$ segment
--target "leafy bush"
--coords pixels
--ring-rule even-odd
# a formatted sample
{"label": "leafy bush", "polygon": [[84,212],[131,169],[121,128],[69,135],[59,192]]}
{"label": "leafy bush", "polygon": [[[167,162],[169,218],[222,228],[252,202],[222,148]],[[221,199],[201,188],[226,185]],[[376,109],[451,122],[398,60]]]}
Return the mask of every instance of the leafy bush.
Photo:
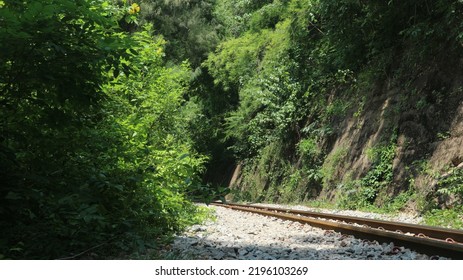
{"label": "leafy bush", "polygon": [[237,37],[245,32],[249,27],[249,23],[253,16],[254,12],[258,11],[261,7],[268,4],[272,5],[273,0],[217,0],[214,9],[214,13],[215,17],[220,23],[223,27],[223,32],[227,38],[233,37]]}
{"label": "leafy bush", "polygon": [[249,29],[254,31],[258,31],[262,29],[270,28],[274,28],[276,25],[282,18],[284,14],[284,10],[283,3],[279,1],[273,1],[273,3],[268,4],[262,7],[254,13],[251,16],[249,24]]}
{"label": "leafy bush", "polygon": [[372,167],[370,170],[361,181],[363,186],[367,187],[371,189],[370,194],[368,197],[370,202],[372,202],[375,200],[376,196],[381,189],[391,183],[393,178],[393,160],[395,156],[396,150],[396,145],[394,137],[390,144],[385,146],[379,146],[371,149],[367,151],[372,162]]}
{"label": "leafy bush", "polygon": [[212,14],[214,6],[215,0],[185,0],[179,1],[177,0],[149,1],[143,0],[140,4],[141,9],[140,14],[140,22],[152,24],[155,28],[154,32],[159,35],[163,36],[167,42],[167,46],[165,50],[166,59],[178,63],[187,60],[190,62],[193,68],[199,67],[201,63],[213,49],[219,41],[219,33],[220,25]]}
{"label": "leafy bush", "polygon": [[152,37],[149,29],[130,36],[120,29],[119,22],[131,10],[115,8],[104,1],[39,0],[34,2],[8,1],[0,8],[0,55],[2,63],[0,67],[0,131],[0,180],[2,184],[0,191],[1,230],[0,249],[5,258],[43,258],[84,257],[86,252],[97,251],[96,257],[113,256],[124,250],[143,250],[148,246],[156,246],[161,237],[180,229],[190,222],[196,213],[195,208],[187,199],[186,194],[197,178],[205,158],[195,153],[188,137],[183,133],[185,121],[180,113],[189,76],[188,66],[168,68],[163,65],[163,41]]}
{"label": "leafy bush", "polygon": [[298,146],[298,150],[301,155],[311,159],[318,157],[320,154],[320,148],[318,147],[318,143],[313,139],[308,138],[310,139],[303,139],[299,142]]}

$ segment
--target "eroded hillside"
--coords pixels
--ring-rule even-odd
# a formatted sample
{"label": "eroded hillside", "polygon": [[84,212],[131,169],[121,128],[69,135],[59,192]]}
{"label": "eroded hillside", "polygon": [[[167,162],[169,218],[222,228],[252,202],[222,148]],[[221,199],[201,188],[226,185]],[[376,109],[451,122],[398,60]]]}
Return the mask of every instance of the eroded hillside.
{"label": "eroded hillside", "polygon": [[405,210],[427,211],[434,209],[460,207],[462,194],[463,130],[462,29],[460,14],[463,4],[457,1],[438,1],[431,4],[418,1],[403,3],[365,3],[357,1],[266,1],[257,7],[250,8],[246,31],[232,36],[221,44],[205,63],[217,84],[236,92],[240,100],[239,106],[226,117],[227,135],[235,141],[231,148],[235,153],[238,163],[230,182],[232,193],[229,198],[257,201],[293,202],[310,200],[329,201],[341,207],[358,208],[375,206],[393,210]]}

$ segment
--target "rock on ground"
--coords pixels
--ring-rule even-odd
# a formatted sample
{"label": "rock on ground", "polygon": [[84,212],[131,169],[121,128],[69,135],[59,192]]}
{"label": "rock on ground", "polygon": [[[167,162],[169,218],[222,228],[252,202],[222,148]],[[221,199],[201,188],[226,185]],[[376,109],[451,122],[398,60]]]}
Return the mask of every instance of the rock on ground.
{"label": "rock on ground", "polygon": [[296,222],[286,221],[271,217],[267,217],[252,213],[236,211],[221,207],[207,206],[214,209],[216,217],[215,221],[208,221],[201,225],[192,226],[183,234],[176,236],[168,252],[184,259],[197,259],[220,260],[234,259],[245,260],[302,260],[361,259],[429,259],[430,257],[393,244],[380,243],[373,241],[361,240],[356,238],[331,231],[324,230]]}

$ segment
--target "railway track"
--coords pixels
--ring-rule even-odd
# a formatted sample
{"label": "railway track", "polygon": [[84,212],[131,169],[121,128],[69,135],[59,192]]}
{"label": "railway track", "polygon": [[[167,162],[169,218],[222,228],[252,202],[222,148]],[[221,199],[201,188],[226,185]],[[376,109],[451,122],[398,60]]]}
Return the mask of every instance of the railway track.
{"label": "railway track", "polygon": [[348,216],[307,211],[295,210],[254,205],[249,205],[230,203],[225,203],[213,202],[212,205],[220,206],[236,210],[256,213],[259,214],[302,223],[327,230],[331,230],[354,236],[362,239],[375,240],[379,242],[392,242],[398,246],[403,246],[431,256],[438,255],[452,258],[453,259],[463,259],[463,231],[436,227],[397,222],[386,221]]}

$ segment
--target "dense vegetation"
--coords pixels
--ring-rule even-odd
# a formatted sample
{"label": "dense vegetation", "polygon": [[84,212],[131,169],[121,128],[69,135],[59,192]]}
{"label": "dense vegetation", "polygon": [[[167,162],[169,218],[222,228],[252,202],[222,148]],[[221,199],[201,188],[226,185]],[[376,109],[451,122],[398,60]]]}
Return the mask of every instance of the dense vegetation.
{"label": "dense vegetation", "polygon": [[[239,106],[225,115],[225,133],[235,141],[231,147],[243,168],[239,191],[234,196],[240,199],[295,202],[315,197],[334,199],[338,207],[356,208],[376,205],[393,209],[401,208],[415,193],[412,177],[420,172],[417,166],[433,151],[418,142],[440,141],[439,134],[448,133],[448,128],[435,122],[446,113],[455,112],[454,102],[460,100],[453,79],[443,77],[448,69],[460,69],[454,61],[461,57],[463,34],[462,3],[458,1],[385,1],[327,0],[225,1],[217,1],[217,18],[224,24],[226,37],[204,63],[214,78],[215,83],[226,89],[234,90],[239,97]],[[357,147],[372,134],[367,130],[376,120],[368,120],[367,106],[388,92],[396,92],[389,98],[398,101],[385,112],[386,126],[367,152],[369,169],[364,174],[349,174],[349,156],[354,157],[348,147],[337,147],[335,142],[342,134],[343,119],[354,119],[357,123],[354,129],[362,131]],[[401,158],[408,166],[404,167],[409,178],[395,179],[393,162],[397,155],[399,136],[409,138],[409,149],[420,150],[408,159]],[[408,111],[423,119],[428,130],[435,131],[438,135],[422,139],[408,132],[401,118]],[[436,111],[432,117],[426,111],[430,107]],[[419,86],[419,80],[425,80],[425,86]],[[396,115],[401,120],[392,121]]]}
{"label": "dense vegetation", "polygon": [[196,211],[187,197],[197,183],[206,158],[196,153],[189,135],[184,133],[187,123],[188,113],[182,106],[190,77],[188,63],[166,67],[163,59],[165,41],[160,37],[153,36],[151,28],[147,26],[132,34],[127,33],[127,26],[134,24],[139,7],[125,2],[118,6],[102,1],[72,0],[42,0],[38,1],[2,1],[0,10],[1,86],[1,143],[0,147],[1,173],[0,207],[2,236],[0,240],[1,256],[9,258],[56,258],[69,257],[99,245],[106,254],[155,246],[159,238],[177,230],[194,220]]}
{"label": "dense vegetation", "polygon": [[[386,112],[391,119],[409,109],[425,119],[428,106],[435,108],[434,118],[456,110],[462,91],[455,90],[446,73],[459,71],[463,41],[463,2],[455,0],[421,1],[297,0],[139,0],[1,0],[0,5],[0,220],[0,258],[36,258],[109,257],[159,246],[166,237],[198,219],[201,211],[190,201],[220,198],[230,190],[225,190],[235,163],[242,164],[241,185],[233,194],[236,199],[296,202],[318,197],[334,199],[339,207],[352,208],[376,206],[396,210],[418,195],[410,176],[403,185],[395,181],[393,164],[404,128],[390,121],[379,140],[366,152],[369,160],[367,173],[339,178],[339,170],[350,155],[349,147],[334,145],[341,130],[338,124],[348,117],[367,118],[368,102],[392,88],[398,105]],[[455,197],[453,212],[440,212],[437,205],[420,205],[422,210],[431,210],[428,219],[445,216],[458,217],[463,197],[461,171],[452,169],[450,175],[438,182],[439,190],[436,194]],[[407,162],[407,175],[431,173],[424,160],[430,151],[416,143],[417,154]],[[427,119],[430,130],[435,129],[437,135],[426,138],[427,143],[447,138],[447,127]],[[419,79],[428,79],[422,87],[418,86]]]}

